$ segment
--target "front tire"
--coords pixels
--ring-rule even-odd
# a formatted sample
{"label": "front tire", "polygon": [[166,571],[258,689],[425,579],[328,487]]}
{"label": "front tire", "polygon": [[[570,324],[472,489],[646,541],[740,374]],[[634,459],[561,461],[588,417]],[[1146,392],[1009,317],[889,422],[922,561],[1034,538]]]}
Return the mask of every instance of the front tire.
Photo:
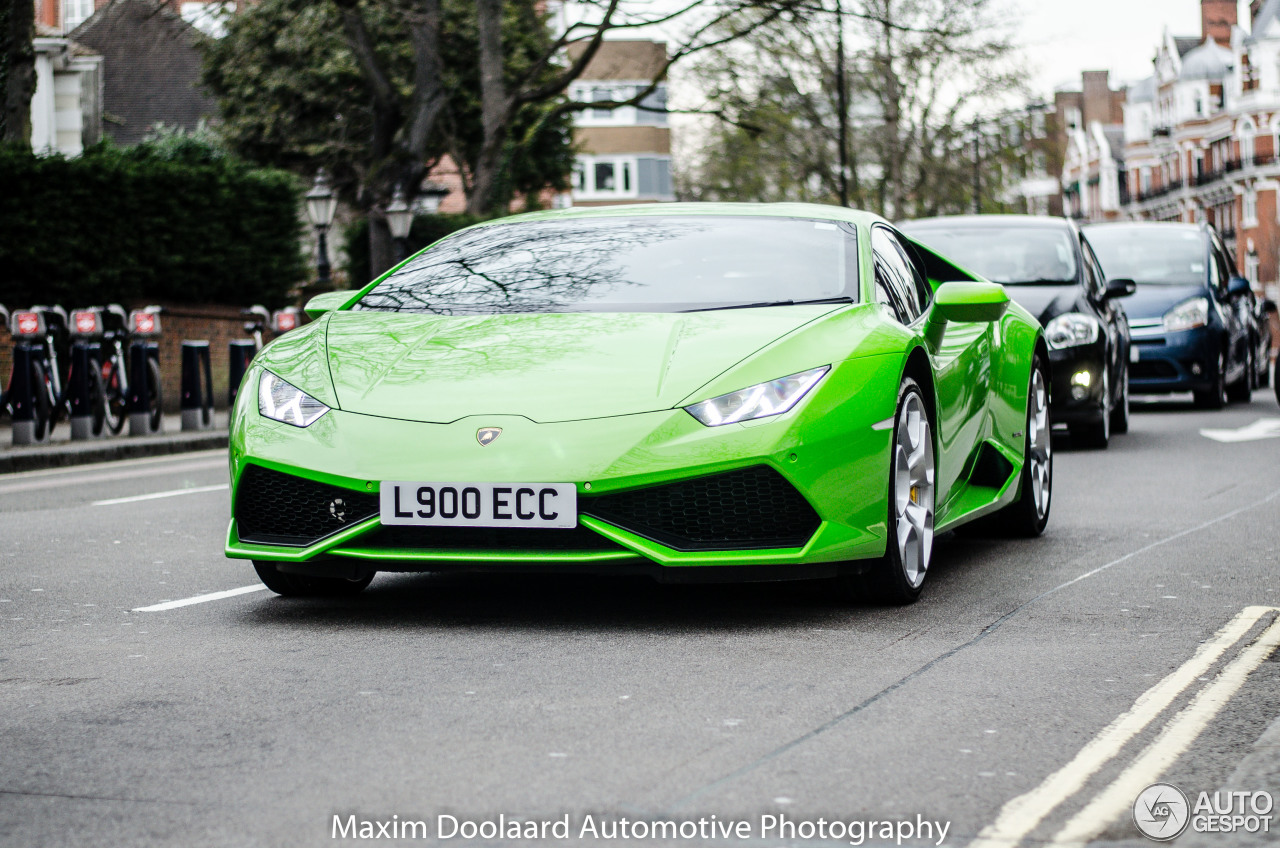
{"label": "front tire", "polygon": [[1112,411],[1111,416],[1111,431],[1115,434],[1125,434],[1129,432],[1130,424],[1130,399],[1127,367],[1121,373],[1121,395],[1119,401]]}
{"label": "front tire", "polygon": [[358,594],[368,586],[374,575],[370,573],[361,578],[353,580],[344,578],[318,577],[285,573],[280,571],[275,563],[254,561],[254,567],[260,579],[267,588],[279,595],[289,597],[346,597]]}
{"label": "front tire", "polygon": [[1027,402],[1027,421],[1024,446],[1024,461],[1020,476],[1018,500],[995,514],[997,524],[1015,536],[1033,537],[1041,535],[1047,525],[1051,506],[1053,464],[1051,438],[1051,424],[1047,372],[1038,354],[1034,361]]}
{"label": "front tire", "polygon": [[1195,406],[1200,408],[1214,410],[1223,409],[1228,402],[1226,380],[1226,365],[1225,356],[1221,351],[1218,355],[1214,382],[1209,390],[1193,392]]}
{"label": "front tire", "polygon": [[932,426],[923,392],[915,380],[905,377],[900,388],[895,421],[888,493],[888,537],[886,554],[863,577],[864,588],[875,599],[884,603],[904,606],[918,600],[931,561],[934,536],[936,466]]}

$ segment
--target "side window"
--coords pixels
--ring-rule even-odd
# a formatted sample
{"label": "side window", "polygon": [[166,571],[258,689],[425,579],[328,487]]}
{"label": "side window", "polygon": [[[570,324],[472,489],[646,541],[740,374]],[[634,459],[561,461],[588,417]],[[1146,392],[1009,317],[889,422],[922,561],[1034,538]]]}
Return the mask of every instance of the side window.
{"label": "side window", "polygon": [[875,263],[875,271],[878,300],[881,296],[879,291],[883,286],[900,321],[905,324],[913,322],[921,313],[912,270],[900,245],[886,228],[878,226],[872,229],[871,242]]}
{"label": "side window", "polygon": [[1229,279],[1229,275],[1222,251],[1211,240],[1209,253],[1210,265],[1210,279],[1211,287],[1220,294],[1225,293]]}
{"label": "side window", "polygon": [[928,281],[923,262],[916,248],[910,243],[905,241],[900,237],[895,238],[911,273],[916,293],[916,298],[921,314],[926,311],[932,302],[933,290]]}

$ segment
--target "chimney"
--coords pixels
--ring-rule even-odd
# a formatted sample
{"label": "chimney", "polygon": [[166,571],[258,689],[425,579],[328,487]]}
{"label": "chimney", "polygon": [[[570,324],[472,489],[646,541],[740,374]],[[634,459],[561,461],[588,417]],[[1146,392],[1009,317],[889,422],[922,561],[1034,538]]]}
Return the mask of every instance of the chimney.
{"label": "chimney", "polygon": [[1230,44],[1232,28],[1237,24],[1237,0],[1201,0],[1202,14],[1202,40],[1212,38],[1218,43],[1225,46]]}

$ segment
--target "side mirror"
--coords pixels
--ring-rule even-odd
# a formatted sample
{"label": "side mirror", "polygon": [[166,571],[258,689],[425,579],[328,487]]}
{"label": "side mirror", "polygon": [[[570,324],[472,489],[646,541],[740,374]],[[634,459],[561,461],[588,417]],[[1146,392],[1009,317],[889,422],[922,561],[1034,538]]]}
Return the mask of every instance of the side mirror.
{"label": "side mirror", "polygon": [[947,322],[994,322],[1004,314],[1009,304],[1009,298],[1002,285],[986,282],[949,282],[941,284],[935,294],[932,321],[939,317]]}
{"label": "side mirror", "polygon": [[1227,289],[1228,296],[1236,296],[1246,294],[1251,291],[1251,285],[1247,279],[1240,277],[1232,277],[1229,281]]}
{"label": "side mirror", "polygon": [[304,307],[304,312],[314,321],[326,313],[341,308],[357,293],[353,290],[342,290],[318,294],[310,299]]}
{"label": "side mirror", "polygon": [[1132,279],[1120,278],[1108,280],[1106,286],[1103,298],[1110,299],[1122,298],[1132,295],[1136,292],[1137,288],[1136,282]]}

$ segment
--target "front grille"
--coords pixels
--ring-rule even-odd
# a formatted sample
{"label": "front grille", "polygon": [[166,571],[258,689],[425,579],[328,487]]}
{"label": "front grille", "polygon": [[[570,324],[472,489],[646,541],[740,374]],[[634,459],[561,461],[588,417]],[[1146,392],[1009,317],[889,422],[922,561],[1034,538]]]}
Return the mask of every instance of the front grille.
{"label": "front grille", "polygon": [[253,543],[304,546],[378,513],[380,500],[377,494],[361,492],[325,484],[249,464],[241,474],[236,494],[235,518],[240,541]]}
{"label": "front grille", "polygon": [[779,473],[766,465],[748,468],[621,493],[580,499],[580,512],[679,551],[764,549],[802,547],[818,528],[821,519],[802,495]]}
{"label": "front grille", "polygon": [[1176,368],[1172,363],[1162,360],[1151,360],[1141,361],[1129,364],[1129,376],[1133,379],[1177,379],[1179,374]]}
{"label": "front grille", "polygon": [[568,529],[492,528],[385,526],[362,536],[351,543],[354,547],[388,550],[488,551],[532,553],[621,551],[625,549],[590,529],[580,526]]}

